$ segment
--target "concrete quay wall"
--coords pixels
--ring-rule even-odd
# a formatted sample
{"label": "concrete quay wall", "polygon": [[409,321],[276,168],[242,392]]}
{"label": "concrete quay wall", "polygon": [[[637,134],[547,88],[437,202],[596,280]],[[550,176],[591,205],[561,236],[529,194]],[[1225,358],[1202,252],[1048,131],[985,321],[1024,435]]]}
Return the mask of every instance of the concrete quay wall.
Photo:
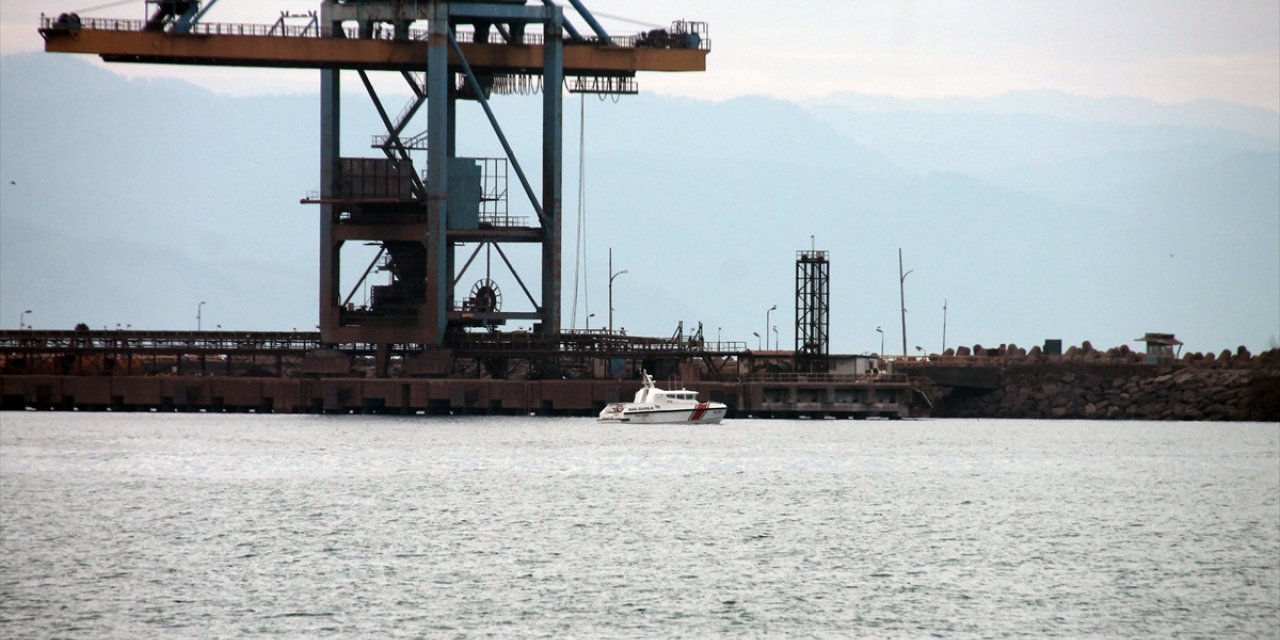
{"label": "concrete quay wall", "polygon": [[[640,383],[635,380],[533,380],[369,378],[341,377],[295,378],[212,376],[137,376],[0,375],[0,410],[149,411],[191,411],[265,413],[327,413],[461,415],[566,415],[595,416],[608,403],[631,400]],[[913,398],[911,385],[903,378],[836,381],[774,380],[754,382],[693,382],[668,388],[686,387],[699,393],[702,399],[726,403],[731,417],[907,417]]]}
{"label": "concrete quay wall", "polygon": [[[631,398],[636,383],[561,381],[432,380],[424,379],[373,379],[344,377],[302,378],[196,376],[57,376],[21,375],[0,377],[0,386],[5,410],[33,409],[100,411],[210,411],[272,413],[503,414],[584,415],[600,409],[605,403]],[[695,390],[721,398],[737,391],[717,385],[698,384]]]}

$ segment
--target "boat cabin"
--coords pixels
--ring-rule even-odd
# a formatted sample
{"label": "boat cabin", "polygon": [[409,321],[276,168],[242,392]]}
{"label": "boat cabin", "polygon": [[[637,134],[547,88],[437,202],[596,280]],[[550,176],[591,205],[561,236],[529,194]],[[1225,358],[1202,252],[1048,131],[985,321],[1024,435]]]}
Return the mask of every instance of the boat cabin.
{"label": "boat cabin", "polygon": [[676,391],[665,391],[646,386],[637,391],[634,402],[640,404],[652,402],[657,403],[670,400],[698,402],[698,392],[684,390]]}

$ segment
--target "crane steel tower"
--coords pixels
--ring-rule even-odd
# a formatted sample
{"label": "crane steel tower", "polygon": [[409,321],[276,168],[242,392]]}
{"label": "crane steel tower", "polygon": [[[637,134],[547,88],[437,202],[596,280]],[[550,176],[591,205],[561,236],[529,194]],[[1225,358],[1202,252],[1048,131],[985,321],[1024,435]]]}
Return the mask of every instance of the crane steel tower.
{"label": "crane steel tower", "polygon": [[[562,85],[572,92],[636,93],[635,76],[638,71],[703,71],[709,47],[705,23],[675,21],[671,27],[623,37],[610,36],[579,0],[570,0],[576,19],[552,0],[323,0],[317,13],[283,14],[274,25],[217,24],[201,20],[217,0],[146,0],[146,20],[93,19],[67,14],[42,20],[46,52],[95,53],[110,62],[309,68],[320,69],[320,189],[303,201],[320,205],[319,326],[323,343],[376,344],[383,353],[398,345],[444,344],[454,332],[469,326],[496,326],[511,320],[531,320],[537,333],[556,336],[561,328]],[[533,184],[489,105],[492,94],[531,91],[542,92],[540,185]],[[374,157],[353,155],[341,147],[342,71],[354,71],[386,130],[373,139]],[[479,105],[504,151],[498,159],[457,156],[458,105]],[[470,287],[463,278],[483,249],[489,264],[495,251],[519,288],[524,309],[503,309],[503,294],[487,273]],[[531,290],[502,246],[528,242],[541,246],[540,285]],[[398,112],[388,110],[370,78],[374,72],[396,72],[413,96]],[[375,246],[376,256],[350,291],[340,289],[344,248]],[[527,199],[532,216],[511,216],[506,189],[509,174],[514,174],[519,201]],[[387,274],[387,283],[369,287],[369,299],[357,308],[353,295],[375,271]],[[579,17],[590,33],[579,32],[572,22]]]}

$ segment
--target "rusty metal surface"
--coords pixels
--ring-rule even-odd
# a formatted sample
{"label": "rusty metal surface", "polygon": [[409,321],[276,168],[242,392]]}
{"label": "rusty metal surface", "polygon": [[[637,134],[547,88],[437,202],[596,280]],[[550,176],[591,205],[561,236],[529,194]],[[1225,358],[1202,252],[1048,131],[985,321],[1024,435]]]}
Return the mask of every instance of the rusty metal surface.
{"label": "rusty metal surface", "polygon": [[[370,379],[338,376],[325,378],[247,378],[216,376],[106,376],[0,375],[0,398],[3,410],[42,409],[50,410],[197,411],[259,413],[350,413],[373,414],[596,415],[605,404],[632,397],[637,381],[551,380]],[[726,403],[732,417],[837,417],[905,417],[910,403],[910,392],[895,388],[828,386],[816,389],[768,388],[752,382],[702,382],[686,386],[708,399]]]}
{"label": "rusty metal surface", "polygon": [[641,368],[658,368],[663,386],[698,391],[703,398],[726,403],[735,417],[904,417],[912,405],[911,384],[905,376],[775,373],[744,373],[738,362],[756,357],[737,343],[708,343],[692,339],[636,337],[601,331],[548,336],[523,332],[464,334],[450,348],[420,349],[416,344],[381,353],[392,363],[378,369],[379,345],[366,343],[324,344],[315,332],[253,332],[45,331],[0,331],[0,386],[4,408],[146,411],[318,412],[367,413],[595,415],[606,403],[631,399],[639,383],[633,379]]}
{"label": "rusty metal surface", "polygon": [[[322,347],[331,347],[353,355],[370,355],[377,349],[374,343],[351,342],[323,343],[318,332],[206,331],[144,331],[120,330],[52,331],[44,330],[0,330],[0,354],[54,354],[70,352],[123,354],[132,353],[136,356],[197,354],[264,355],[302,355]],[[749,353],[742,342],[708,342],[686,339],[629,336],[616,332],[596,331],[567,332],[553,336],[522,332],[484,332],[460,334],[449,343],[454,352],[464,356],[521,355],[547,356],[568,353],[586,353],[607,357],[737,355]],[[414,344],[409,339],[400,344]]]}
{"label": "rusty metal surface", "polygon": [[[382,345],[372,369],[381,378],[413,349],[393,353],[398,345],[447,348],[457,329],[501,325],[510,320],[534,320],[534,330],[550,341],[495,355],[490,340],[453,347],[458,357],[556,359],[560,349],[643,357],[680,348],[626,341],[627,350],[608,344],[557,343],[561,328],[562,91],[540,91],[574,78],[577,90],[632,92],[637,71],[705,71],[709,43],[705,23],[673,22],[671,33],[658,29],[643,36],[611,38],[601,30],[594,39],[565,31],[559,8],[547,2],[536,10],[493,13],[475,3],[414,5],[414,16],[371,13],[362,8],[325,4],[332,11],[322,24],[313,12],[306,24],[289,24],[283,17],[273,25],[201,23],[166,9],[145,20],[82,18],[74,13],[42,18],[39,29],[47,52],[99,54],[105,61],[321,69],[321,188],[302,200],[320,205],[319,324],[318,344],[283,351],[278,357],[303,358],[300,365],[277,361],[274,376],[359,373],[368,366],[354,361],[350,366],[321,362],[304,354],[320,346],[339,347],[352,358],[369,358]],[[261,375],[256,358],[271,352],[252,342],[233,348],[197,337],[196,341],[118,335],[75,337],[70,344],[33,343],[13,345],[2,371],[99,375],[159,374],[168,365],[174,374],[189,373],[196,358],[200,375],[210,372],[210,356],[220,359],[212,369],[227,375]],[[468,308],[454,298],[455,242],[486,243],[495,248],[529,299],[531,310]],[[507,89],[533,88],[535,82],[543,101],[541,201],[530,186],[486,101],[491,89],[502,93],[503,83],[481,85],[476,73],[492,82],[505,81]],[[387,158],[340,157],[340,69],[355,69],[387,131],[373,142]],[[475,99],[484,109],[506,151],[506,158],[454,158],[455,99]],[[502,252],[500,243],[521,242],[542,245],[540,296],[536,300]],[[400,71],[415,95],[398,114],[388,111],[366,71]],[[341,283],[342,247],[365,240],[382,246],[377,256],[353,288]],[[541,224],[510,217],[506,202],[506,163],[514,167]],[[375,267],[388,273],[389,284],[369,287],[370,300],[357,307],[349,301]],[[406,126],[425,105],[428,132],[402,139]],[[564,367],[531,362],[524,367],[534,374],[556,376]],[[408,148],[427,151],[426,174],[417,175]],[[515,19],[506,30],[489,19],[499,15]],[[467,79],[466,96],[453,83],[460,72]],[[543,23],[542,34],[526,32],[527,23]],[[502,40],[489,40],[496,25]]]}
{"label": "rusty metal surface", "polygon": [[[142,30],[146,21],[84,18],[80,29],[74,32],[53,28],[53,17],[45,17],[40,30],[47,52],[97,54],[109,61],[175,64],[304,68],[360,68],[372,70],[422,70],[429,45],[425,40],[405,40],[325,37],[312,30],[268,35],[269,25],[201,24],[196,33],[180,34]],[[566,43],[564,47],[564,71],[567,75],[626,74],[645,71],[668,72],[705,71],[707,50],[636,47],[634,43],[620,38],[620,46]],[[544,63],[544,44],[529,33],[525,44],[458,42],[465,58],[480,72],[542,73]],[[449,63],[454,66],[458,62],[451,54]]]}

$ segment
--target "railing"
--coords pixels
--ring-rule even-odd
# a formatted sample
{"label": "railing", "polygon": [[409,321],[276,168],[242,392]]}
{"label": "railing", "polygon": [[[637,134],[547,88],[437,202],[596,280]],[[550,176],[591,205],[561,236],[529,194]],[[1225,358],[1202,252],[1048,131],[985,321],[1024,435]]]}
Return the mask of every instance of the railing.
{"label": "railing", "polygon": [[[303,25],[226,23],[199,22],[192,25],[187,33],[195,35],[214,35],[327,38],[336,37],[333,29],[312,24]],[[145,30],[148,20],[134,19],[81,17],[77,28],[87,30],[141,32]],[[395,40],[394,30],[389,28],[376,29],[366,38],[362,38],[358,27],[342,26],[342,38],[368,40]],[[525,32],[514,42],[508,42],[499,34],[490,33],[488,41],[495,44],[540,45],[545,43],[544,34],[536,32]],[[70,25],[60,22],[55,16],[41,15],[40,26],[41,31],[71,30]],[[635,48],[640,35],[610,36],[613,46]],[[408,40],[423,41],[427,40],[429,33],[427,26],[411,26],[408,32]],[[473,30],[461,29],[454,34],[459,43],[475,43],[475,34]],[[600,45],[599,38],[585,35],[581,44]],[[710,50],[710,39],[702,39],[697,48],[701,50]],[[579,44],[566,36],[565,44]]]}
{"label": "railing", "polygon": [[802,373],[801,373],[763,373],[747,376],[746,380],[750,382],[766,382],[790,384],[814,384],[899,383],[905,384],[909,382],[909,378],[904,374],[871,373],[863,374]]}
{"label": "railing", "polygon": [[122,349],[198,351],[229,351],[233,350],[278,351],[309,350],[320,346],[319,333],[309,332],[278,332],[208,331],[195,332],[173,331],[144,331],[103,329],[80,331],[0,331],[0,352],[87,351],[116,351]]}
{"label": "railing", "polygon": [[482,228],[530,228],[530,216],[513,216],[505,214],[493,214],[481,213],[479,216],[479,222]]}
{"label": "railing", "polygon": [[[305,26],[232,23],[198,23],[191,26],[189,34],[200,35],[272,36],[281,37],[332,37],[332,30],[324,30],[312,25]],[[80,17],[78,29],[87,30],[134,32],[144,31],[149,21],[136,19],[104,18]],[[66,27],[54,17],[41,15],[41,29],[55,31]],[[344,29],[346,37],[354,37],[358,35],[358,29]]]}
{"label": "railing", "polygon": [[[138,20],[107,18],[80,18],[77,28],[84,29],[114,31],[142,31],[147,21]],[[41,31],[50,30],[52,31],[71,28],[67,24],[60,21],[57,18],[41,14]]]}
{"label": "railing", "polygon": [[[0,330],[0,361],[7,355],[109,352],[113,353],[132,352],[136,355],[148,353],[272,353],[295,352],[301,354],[325,346],[351,354],[373,353],[377,346],[358,342],[324,346],[317,332],[223,331],[148,331],[102,329],[76,331]],[[467,335],[451,345],[461,352],[488,353],[504,351],[594,355],[601,357],[661,356],[698,356],[706,354],[731,354],[740,352],[728,347],[744,347],[743,343],[710,343],[662,338],[628,336],[617,330],[568,331],[556,337],[522,332]],[[723,350],[718,352],[710,349],[711,344]],[[411,351],[418,347],[403,346]]]}
{"label": "railing", "polygon": [[567,330],[558,336],[545,336],[531,333],[519,332],[496,335],[475,335],[460,340],[455,344],[459,350],[483,352],[507,350],[536,350],[598,355],[602,357],[611,356],[625,357],[637,354],[648,355],[697,355],[709,351],[704,343],[685,340],[628,336],[619,331],[602,330],[588,331]]}
{"label": "railing", "polygon": [[1071,355],[1066,354],[1010,355],[983,355],[949,356],[933,355],[921,357],[911,356],[907,357],[885,358],[899,366],[941,367],[956,366],[991,367],[1041,366],[1048,364],[1131,365],[1145,363],[1145,354],[1133,351],[1123,354],[1109,355],[1104,351],[1096,351],[1089,355],[1081,354]]}
{"label": "railing", "polygon": [[[424,151],[428,150],[427,144],[428,132],[423,132],[418,134],[407,136],[396,136],[402,147],[407,150],[413,150]],[[389,134],[375,134],[371,136],[371,148],[385,149],[391,147]]]}

